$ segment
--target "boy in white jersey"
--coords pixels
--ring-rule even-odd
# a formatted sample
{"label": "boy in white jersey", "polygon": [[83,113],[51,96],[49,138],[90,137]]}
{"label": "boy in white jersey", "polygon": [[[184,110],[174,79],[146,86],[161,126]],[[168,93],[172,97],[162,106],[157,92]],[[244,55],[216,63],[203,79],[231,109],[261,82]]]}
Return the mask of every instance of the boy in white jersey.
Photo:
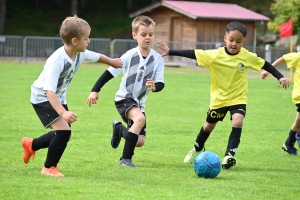
{"label": "boy in white jersey", "polygon": [[64,43],[64,45],[55,51],[47,60],[43,70],[37,79],[31,86],[31,97],[30,101],[38,116],[45,128],[52,128],[53,130],[37,138],[33,139],[25,136],[22,140],[23,152],[23,160],[26,165],[35,155],[37,150],[44,148],[48,148],[47,157],[41,172],[42,175],[58,177],[64,177],[64,175],[57,170],[57,165],[67,145],[67,143],[71,137],[71,131],[70,124],[77,120],[77,115],[69,110],[68,109],[66,98],[66,91],[74,75],[77,71],[81,63],[94,62],[104,63],[119,68],[123,67],[120,58],[112,59],[102,54],[86,50],[87,47],[90,42],[89,37],[91,29],[88,23],[84,20],[75,16],[73,17],[67,17],[62,23],[60,30],[60,36]]}
{"label": "boy in white jersey", "polygon": [[137,41],[138,46],[126,52],[121,58],[123,65],[123,69],[115,69],[111,67],[106,70],[100,77],[95,84],[86,102],[89,106],[96,103],[100,89],[103,87],[106,82],[115,77],[122,71],[123,75],[120,87],[115,96],[115,105],[124,122],[128,125],[124,127],[120,121],[116,120],[112,123],[113,135],[112,133],[111,144],[112,148],[117,148],[122,136],[125,140],[122,156],[118,163],[121,166],[136,167],[132,162],[132,155],[133,157],[135,147],[140,147],[144,145],[146,134],[146,125],[145,104],[147,99],[147,95],[150,90],[153,92],[160,92],[164,87],[164,61],[161,55],[152,49],[151,45],[154,38],[154,32],[155,22],[150,18],[146,16],[137,16],[132,23],[132,36]]}
{"label": "boy in white jersey", "polygon": [[[294,146],[296,139],[300,148],[300,70],[299,72],[300,64],[300,53],[292,52],[294,53],[289,53],[284,55],[278,59],[273,63],[273,66],[276,67],[286,62],[287,68],[295,67],[294,80],[294,82],[292,94],[292,101],[297,107],[297,115],[286,140],[284,144],[283,142],[282,149],[291,155],[298,155],[297,150]],[[261,73],[261,78],[265,79],[269,74],[266,70]]]}
{"label": "boy in white jersey", "polygon": [[289,87],[289,81],[269,63],[255,54],[248,51],[242,47],[244,44],[247,31],[245,26],[241,23],[235,21],[228,24],[224,38],[226,46],[213,50],[202,50],[198,49],[194,50],[171,50],[164,42],[158,41],[158,47],[164,51],[162,56],[171,55],[188,57],[197,60],[197,64],[208,68],[212,78],[211,79],[212,81],[210,89],[210,105],[205,123],[200,130],[193,147],[184,159],[184,163],[192,163],[196,155],[200,152],[205,150],[204,145],[206,141],[218,122],[223,120],[227,112],[229,111],[231,115],[232,125],[232,130],[230,134],[226,151],[222,164],[223,168],[228,169],[236,164],[235,154],[239,145],[242,129],[243,121],[246,113],[247,95],[248,88],[247,71],[250,68],[257,71],[263,68],[279,80],[278,85],[284,88]]}

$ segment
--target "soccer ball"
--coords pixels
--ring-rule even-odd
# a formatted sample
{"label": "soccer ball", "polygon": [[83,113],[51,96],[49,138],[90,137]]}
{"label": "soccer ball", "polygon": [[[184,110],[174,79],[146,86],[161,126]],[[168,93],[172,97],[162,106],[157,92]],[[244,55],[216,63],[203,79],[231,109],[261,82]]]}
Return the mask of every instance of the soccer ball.
{"label": "soccer ball", "polygon": [[220,172],[222,167],[220,159],[218,155],[213,152],[208,151],[204,151],[197,155],[194,160],[194,170],[196,174],[200,177],[207,178],[215,178]]}

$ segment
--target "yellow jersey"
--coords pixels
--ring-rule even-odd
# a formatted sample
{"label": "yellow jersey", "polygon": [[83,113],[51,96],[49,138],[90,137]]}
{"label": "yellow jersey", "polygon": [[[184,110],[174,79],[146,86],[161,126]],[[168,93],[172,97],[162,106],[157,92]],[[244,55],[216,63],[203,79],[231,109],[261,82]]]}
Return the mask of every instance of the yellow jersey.
{"label": "yellow jersey", "polygon": [[212,50],[195,50],[196,59],[199,66],[208,67],[211,76],[210,99],[210,109],[215,109],[228,106],[240,104],[247,104],[248,81],[247,76],[247,70],[250,68],[254,70],[258,71],[265,65],[265,60],[259,57],[254,53],[250,52],[242,47],[238,54],[232,55],[227,54],[224,47],[220,47],[220,48]]}
{"label": "yellow jersey", "polygon": [[296,70],[295,71],[293,81],[294,79],[294,82],[292,94],[292,102],[295,104],[299,104],[300,102],[300,74],[299,70],[300,66],[300,53],[293,52],[295,53],[289,53],[284,55],[283,58],[285,60],[287,67],[288,68],[295,67]]}

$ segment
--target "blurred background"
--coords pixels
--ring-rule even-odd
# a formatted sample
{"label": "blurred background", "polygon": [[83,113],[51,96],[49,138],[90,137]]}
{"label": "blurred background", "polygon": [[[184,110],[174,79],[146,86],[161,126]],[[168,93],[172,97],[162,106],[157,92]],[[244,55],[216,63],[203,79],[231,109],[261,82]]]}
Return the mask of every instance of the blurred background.
{"label": "blurred background", "polygon": [[[100,38],[131,38],[131,23],[132,19],[129,16],[130,13],[147,6],[156,2],[160,2],[162,0],[0,0],[0,35],[42,36],[59,36],[58,33],[61,23],[67,16],[72,16],[75,14],[89,22],[92,28],[91,37]],[[197,2],[208,2],[231,3],[236,4],[273,19],[272,13],[270,10],[272,0],[226,0],[203,0]],[[257,30],[263,35],[266,31],[266,27],[262,27]]]}
{"label": "blurred background", "polygon": [[[45,59],[63,44],[59,36],[60,25],[66,17],[75,15],[86,20],[90,25],[92,29],[90,36],[91,42],[87,49],[103,53],[112,57],[118,57],[128,50],[136,46],[136,41],[132,39],[131,28],[132,19],[139,14],[149,15],[157,24],[155,31],[155,41],[152,46],[155,50],[156,40],[163,40],[169,44],[171,48],[184,49],[208,49],[217,48],[224,45],[223,36],[227,23],[234,20],[241,20],[247,27],[248,31],[246,43],[244,47],[271,62],[283,54],[293,51],[300,51],[300,44],[298,39],[300,34],[300,0],[211,0],[167,1],[173,4],[161,6],[165,0],[0,0],[0,59],[15,59],[26,62],[31,59]],[[181,66],[196,66],[196,63],[184,58],[168,58],[164,61],[170,65]],[[203,6],[197,7],[190,3],[200,2],[214,4],[209,7],[208,17],[201,15],[208,10],[203,10]],[[292,20],[284,30],[284,38],[278,28]],[[181,10],[190,1],[188,10]],[[249,18],[252,14],[261,16],[258,18]],[[174,7],[174,2],[179,3],[178,7]],[[254,12],[250,15],[248,11]],[[222,3],[217,5],[212,3]]]}

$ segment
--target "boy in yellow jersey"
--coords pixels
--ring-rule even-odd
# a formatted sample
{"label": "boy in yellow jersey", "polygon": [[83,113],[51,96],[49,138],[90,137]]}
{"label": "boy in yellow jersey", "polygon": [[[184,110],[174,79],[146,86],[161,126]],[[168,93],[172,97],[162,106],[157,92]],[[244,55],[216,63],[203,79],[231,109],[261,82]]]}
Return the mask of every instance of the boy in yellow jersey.
{"label": "boy in yellow jersey", "polygon": [[240,140],[244,118],[246,114],[247,94],[248,89],[247,70],[252,69],[259,71],[260,69],[264,69],[269,72],[278,79],[278,84],[280,87],[287,88],[290,83],[280,72],[269,63],[263,59],[243,48],[247,31],[246,27],[242,23],[234,21],[229,23],[227,26],[224,38],[226,45],[227,46],[212,50],[203,50],[199,49],[193,50],[172,50],[163,42],[159,41],[157,46],[163,51],[162,56],[170,55],[177,56],[181,56],[189,58],[196,59],[199,66],[203,66],[208,68],[211,75],[210,100],[210,106],[207,115],[206,121],[200,130],[195,141],[194,146],[188,153],[184,160],[184,163],[192,163],[197,154],[205,150],[204,145],[210,134],[214,129],[218,121],[222,121],[229,110],[232,122],[232,130],[230,134],[226,151],[222,164],[223,168],[228,169],[236,164],[236,160],[234,157],[240,142]]}
{"label": "boy in yellow jersey", "polygon": [[[278,59],[273,63],[273,66],[276,67],[286,62],[287,68],[295,67],[296,70],[294,76],[294,84],[292,94],[292,101],[297,107],[297,114],[294,122],[289,133],[287,140],[283,143],[282,148],[286,152],[291,155],[298,155],[297,150],[294,146],[296,139],[300,148],[300,94],[300,74],[299,70],[300,66],[300,53],[298,52],[299,53],[293,52],[295,53],[289,53],[284,55]],[[266,70],[261,73],[261,78],[265,79],[269,74]]]}

